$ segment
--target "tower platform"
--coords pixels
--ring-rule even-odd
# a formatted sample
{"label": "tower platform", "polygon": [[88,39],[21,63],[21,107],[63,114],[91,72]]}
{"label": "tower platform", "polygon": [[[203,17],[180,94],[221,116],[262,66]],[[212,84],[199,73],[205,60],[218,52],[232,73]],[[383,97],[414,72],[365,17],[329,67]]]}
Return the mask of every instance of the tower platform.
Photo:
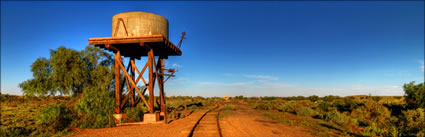
{"label": "tower platform", "polygon": [[153,49],[155,56],[161,56],[165,57],[172,56],[182,56],[182,51],[175,45],[162,35],[148,35],[146,36],[140,36],[118,37],[109,37],[89,38],[89,45],[93,45],[115,53],[119,50],[122,56],[132,58],[139,59],[143,56],[148,56],[148,50]]}

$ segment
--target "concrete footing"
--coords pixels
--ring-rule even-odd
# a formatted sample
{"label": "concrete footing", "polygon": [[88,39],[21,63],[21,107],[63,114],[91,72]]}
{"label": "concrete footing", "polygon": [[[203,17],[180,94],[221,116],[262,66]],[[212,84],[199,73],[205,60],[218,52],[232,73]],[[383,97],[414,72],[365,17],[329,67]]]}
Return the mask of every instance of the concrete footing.
{"label": "concrete footing", "polygon": [[143,121],[145,123],[154,123],[158,121],[160,121],[160,113],[154,112],[156,113],[152,113],[144,114]]}
{"label": "concrete footing", "polygon": [[120,122],[121,124],[121,120],[127,116],[124,114],[113,114],[114,120],[115,118],[115,123],[119,124]]}

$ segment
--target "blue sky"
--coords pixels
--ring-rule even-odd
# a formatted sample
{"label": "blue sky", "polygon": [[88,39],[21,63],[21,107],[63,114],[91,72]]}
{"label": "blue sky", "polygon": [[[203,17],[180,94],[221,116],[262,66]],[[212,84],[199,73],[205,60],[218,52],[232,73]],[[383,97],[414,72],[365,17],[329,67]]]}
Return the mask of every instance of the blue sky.
{"label": "blue sky", "polygon": [[166,17],[169,21],[169,35],[171,42],[178,43],[181,32],[185,31],[187,36],[182,45],[183,56],[171,57],[167,60],[166,66],[179,69],[176,77],[166,83],[166,95],[213,96],[235,95],[254,96],[271,96],[348,95],[366,94],[379,95],[403,95],[402,85],[411,81],[424,82],[424,1],[392,2],[336,2],[332,1],[310,2],[295,2],[291,1],[271,2],[151,2],[34,2],[7,2],[1,1],[1,93],[22,94],[17,84],[31,78],[30,64],[39,57],[49,57],[49,49],[55,49],[60,46],[81,50],[88,45],[88,39],[94,37],[111,37],[112,16],[120,12],[135,11],[143,11],[155,13]]}

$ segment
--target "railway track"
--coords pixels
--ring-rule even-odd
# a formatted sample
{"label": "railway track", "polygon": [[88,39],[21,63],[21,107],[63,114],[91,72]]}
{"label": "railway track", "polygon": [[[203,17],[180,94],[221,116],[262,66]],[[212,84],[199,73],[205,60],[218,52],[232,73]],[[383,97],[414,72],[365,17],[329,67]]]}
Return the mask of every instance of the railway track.
{"label": "railway track", "polygon": [[221,129],[220,128],[219,118],[220,108],[219,110],[220,106],[219,104],[218,106],[204,113],[194,126],[190,132],[188,136],[189,137],[204,137],[208,136],[209,137],[222,137]]}

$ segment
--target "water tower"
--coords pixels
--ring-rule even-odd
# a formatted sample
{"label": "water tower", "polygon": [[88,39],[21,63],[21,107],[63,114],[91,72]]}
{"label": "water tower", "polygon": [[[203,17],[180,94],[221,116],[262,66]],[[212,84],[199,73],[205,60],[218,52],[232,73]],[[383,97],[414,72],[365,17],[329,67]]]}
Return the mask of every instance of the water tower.
{"label": "water tower", "polygon": [[[166,124],[167,122],[167,113],[164,88],[164,83],[168,78],[172,77],[176,70],[164,68],[164,59],[168,59],[169,56],[181,56],[182,54],[181,49],[168,40],[168,20],[160,15],[146,12],[125,12],[114,15],[112,19],[112,37],[89,38],[89,45],[93,45],[102,48],[106,50],[111,51],[115,54],[115,61],[114,65],[115,69],[115,95],[116,103],[115,112],[119,117],[125,107],[135,107],[139,102],[143,102],[149,110],[149,113],[144,115],[144,122],[151,122],[158,121],[162,115]],[[143,57],[147,57],[147,60],[143,68],[140,71],[136,66],[135,59],[139,60]],[[154,88],[156,81],[159,91],[159,100],[156,99],[154,95]],[[154,109],[154,103],[159,104],[160,112],[159,114]],[[130,59],[126,68],[122,58],[120,57],[128,58]],[[139,80],[142,80],[144,87],[140,88],[137,87]],[[147,68],[148,77],[147,80],[142,77]],[[146,90],[148,90],[149,97],[147,101],[143,95],[145,94]],[[121,83],[120,76],[121,71],[123,72],[124,78]],[[124,83],[127,87],[127,91],[124,93]],[[178,45],[181,45],[181,39]],[[184,31],[183,33],[182,40],[184,37]],[[158,60],[154,60],[156,56]],[[168,77],[165,81],[164,77]]]}

